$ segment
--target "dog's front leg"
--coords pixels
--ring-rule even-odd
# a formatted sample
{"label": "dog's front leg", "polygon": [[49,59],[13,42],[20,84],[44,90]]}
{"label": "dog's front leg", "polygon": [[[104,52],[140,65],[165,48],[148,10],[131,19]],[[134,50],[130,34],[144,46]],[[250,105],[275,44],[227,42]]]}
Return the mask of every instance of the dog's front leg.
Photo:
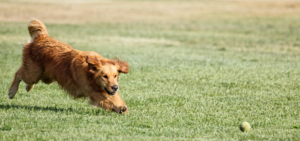
{"label": "dog's front leg", "polygon": [[98,93],[94,93],[96,94],[90,95],[90,104],[95,107],[100,107],[106,110],[111,110],[118,113],[128,113],[128,109],[125,103],[121,98],[119,94],[117,93],[113,96],[108,95],[106,96],[103,95]]}

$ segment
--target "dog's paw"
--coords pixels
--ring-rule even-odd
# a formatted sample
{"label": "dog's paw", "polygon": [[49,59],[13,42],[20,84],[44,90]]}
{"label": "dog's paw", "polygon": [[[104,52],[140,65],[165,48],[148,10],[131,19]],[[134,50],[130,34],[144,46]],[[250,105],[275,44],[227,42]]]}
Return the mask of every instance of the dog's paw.
{"label": "dog's paw", "polygon": [[16,92],[12,90],[11,89],[8,93],[9,100],[10,99],[11,99],[15,96]]}
{"label": "dog's paw", "polygon": [[27,84],[26,86],[26,90],[27,92],[31,91],[34,87],[36,85],[32,84]]}
{"label": "dog's paw", "polygon": [[128,113],[128,109],[126,105],[122,106],[121,106],[114,109],[114,111],[121,114],[126,113]]}
{"label": "dog's paw", "polygon": [[10,88],[8,93],[9,99],[12,99],[15,95],[17,93],[18,89],[14,88]]}

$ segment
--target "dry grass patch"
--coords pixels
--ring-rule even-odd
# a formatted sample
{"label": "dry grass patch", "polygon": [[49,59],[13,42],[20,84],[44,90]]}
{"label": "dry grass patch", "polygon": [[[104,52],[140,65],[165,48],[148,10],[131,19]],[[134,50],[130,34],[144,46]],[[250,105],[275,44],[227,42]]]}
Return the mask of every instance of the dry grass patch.
{"label": "dry grass patch", "polygon": [[18,0],[6,1],[0,2],[0,21],[8,21],[27,22],[29,17],[35,17],[41,19],[45,22],[60,23],[96,23],[100,22],[113,23],[147,22],[167,22],[190,21],[197,21],[207,19],[216,19],[224,17],[265,16],[287,16],[298,15],[300,12],[300,2],[295,0],[274,0],[276,1],[266,0],[260,1],[229,0],[221,1],[223,0],[211,1],[99,1],[101,2],[92,0],[86,1],[81,0],[73,1],[70,0],[61,2],[57,0],[53,1],[42,1],[32,0],[30,1]]}

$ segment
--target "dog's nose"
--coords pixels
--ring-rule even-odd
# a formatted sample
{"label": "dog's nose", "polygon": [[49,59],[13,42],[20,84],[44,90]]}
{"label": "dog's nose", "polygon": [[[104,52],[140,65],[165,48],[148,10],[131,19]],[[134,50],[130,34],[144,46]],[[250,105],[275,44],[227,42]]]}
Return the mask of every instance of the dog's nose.
{"label": "dog's nose", "polygon": [[112,90],[117,91],[118,89],[118,85],[115,85],[111,87]]}

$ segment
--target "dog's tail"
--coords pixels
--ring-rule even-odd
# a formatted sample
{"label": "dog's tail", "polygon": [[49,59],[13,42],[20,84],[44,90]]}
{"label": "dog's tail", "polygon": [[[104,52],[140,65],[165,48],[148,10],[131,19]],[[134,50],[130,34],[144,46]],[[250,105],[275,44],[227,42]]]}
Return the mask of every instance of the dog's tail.
{"label": "dog's tail", "polygon": [[32,38],[33,38],[41,34],[48,35],[48,33],[45,25],[40,21],[36,19],[32,19],[29,23],[28,26],[28,30],[31,37]]}

